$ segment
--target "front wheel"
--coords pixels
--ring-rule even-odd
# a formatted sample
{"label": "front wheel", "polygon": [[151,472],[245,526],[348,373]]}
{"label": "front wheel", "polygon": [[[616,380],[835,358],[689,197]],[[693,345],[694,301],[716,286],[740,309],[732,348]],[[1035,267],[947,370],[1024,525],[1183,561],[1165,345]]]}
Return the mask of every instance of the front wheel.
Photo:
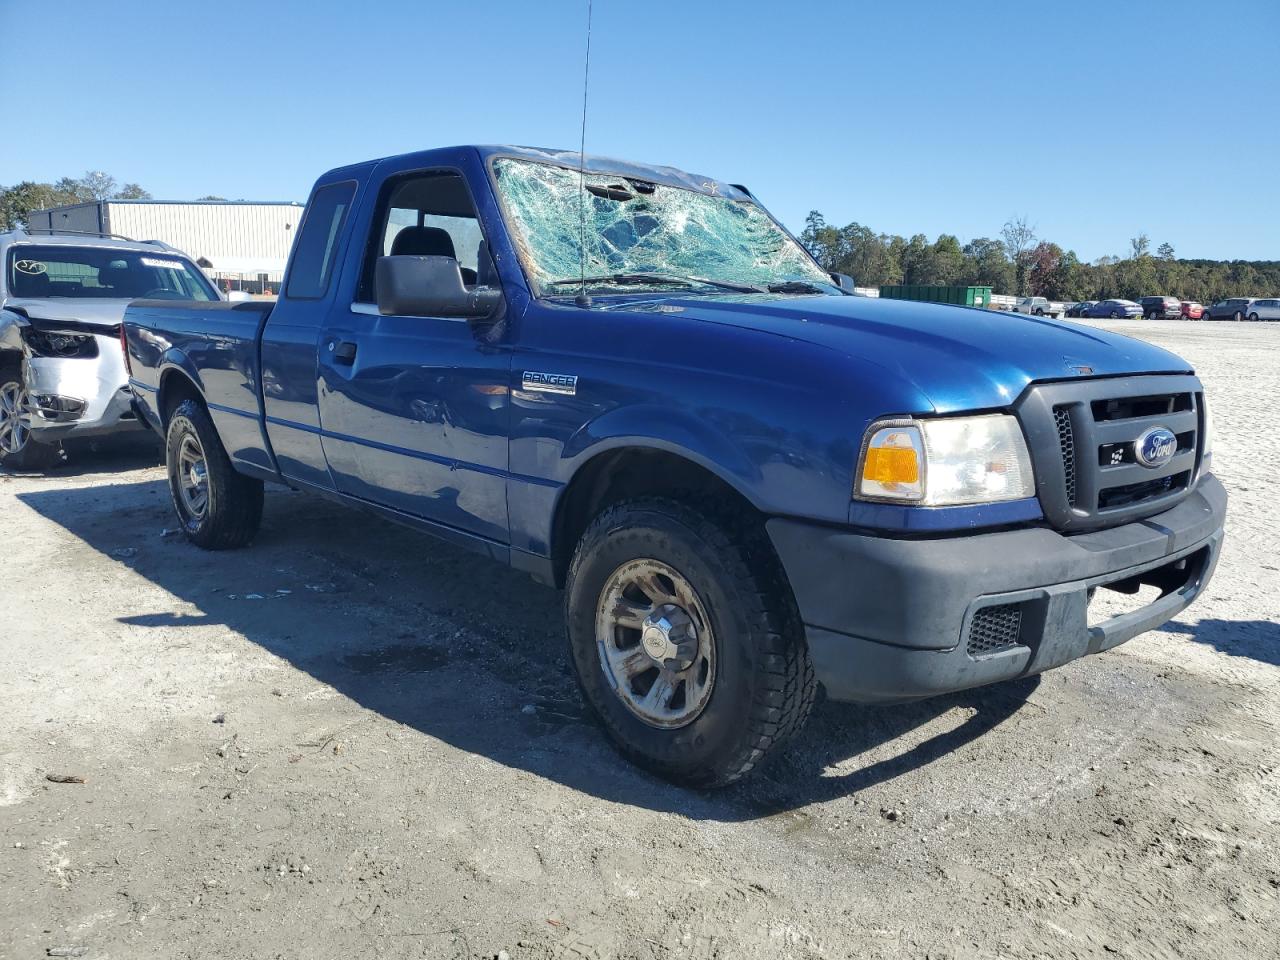
{"label": "front wheel", "polygon": [[263,484],[234,470],[205,407],[194,399],[180,403],[171,416],[166,435],[166,461],[170,490],[181,528],[189,540],[204,549],[219,550],[244,546],[252,540],[260,525],[263,505]]}
{"label": "front wheel", "polygon": [[1248,318],[1250,322],[1259,322],[1259,317],[1257,313],[1251,313]]}
{"label": "front wheel", "polygon": [[566,591],[566,618],[572,658],[582,691],[620,751],[633,762],[670,781],[697,788],[722,787],[742,777],[803,726],[813,704],[817,686],[791,591],[762,531],[742,520],[715,519],[680,502],[645,498],[614,506],[597,517],[580,540],[570,568]]}
{"label": "front wheel", "polygon": [[41,443],[33,439],[29,425],[30,413],[29,401],[23,377],[21,360],[1,363],[0,368],[0,466],[21,471],[37,471],[46,469],[61,462],[60,446]]}

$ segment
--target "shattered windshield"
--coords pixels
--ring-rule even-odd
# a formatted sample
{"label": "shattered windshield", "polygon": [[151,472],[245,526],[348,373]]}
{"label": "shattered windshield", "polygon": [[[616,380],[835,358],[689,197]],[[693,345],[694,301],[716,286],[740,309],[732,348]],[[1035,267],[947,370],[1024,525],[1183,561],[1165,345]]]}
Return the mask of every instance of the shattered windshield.
{"label": "shattered windshield", "polygon": [[[725,289],[763,292],[772,287],[791,293],[835,292],[831,279],[757,204],[617,175],[586,172],[581,188],[577,169],[502,157],[494,162],[495,175],[519,254],[532,281],[543,292],[571,294],[584,273],[588,289]],[[585,254],[583,258],[581,219],[586,217]]]}

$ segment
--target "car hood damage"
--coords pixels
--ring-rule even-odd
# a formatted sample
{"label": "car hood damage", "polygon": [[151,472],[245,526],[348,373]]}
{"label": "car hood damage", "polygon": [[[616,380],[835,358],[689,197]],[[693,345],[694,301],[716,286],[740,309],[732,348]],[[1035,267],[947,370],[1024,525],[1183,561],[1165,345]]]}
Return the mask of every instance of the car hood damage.
{"label": "car hood damage", "polygon": [[1185,360],[1154,345],[1100,329],[1046,318],[980,309],[895,300],[846,296],[702,295],[618,300],[598,306],[610,310],[682,312],[692,320],[737,327],[788,339],[815,344],[892,371],[911,384],[939,413],[1007,407],[1032,382],[1070,379],[1074,377],[1193,372]]}
{"label": "car hood damage", "polygon": [[19,315],[41,328],[110,335],[117,334],[126,308],[130,301],[126,299],[69,298],[63,299],[26,299],[16,298],[5,301],[4,309]]}

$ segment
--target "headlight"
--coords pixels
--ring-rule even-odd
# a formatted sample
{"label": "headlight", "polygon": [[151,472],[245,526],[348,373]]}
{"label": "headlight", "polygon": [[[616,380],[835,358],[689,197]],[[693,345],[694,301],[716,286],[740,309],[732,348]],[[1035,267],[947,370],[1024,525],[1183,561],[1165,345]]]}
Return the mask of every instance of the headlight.
{"label": "headlight", "polygon": [[53,332],[45,332],[29,327],[23,329],[23,338],[33,356],[44,358],[92,358],[98,355],[96,339],[92,336]]}
{"label": "headlight", "polygon": [[855,483],[855,497],[865,500],[901,502],[930,506],[962,505],[1021,499],[1035,496],[1034,478],[1027,447],[1017,419],[1007,415],[985,415],[972,417],[886,420],[873,423],[867,433]]}

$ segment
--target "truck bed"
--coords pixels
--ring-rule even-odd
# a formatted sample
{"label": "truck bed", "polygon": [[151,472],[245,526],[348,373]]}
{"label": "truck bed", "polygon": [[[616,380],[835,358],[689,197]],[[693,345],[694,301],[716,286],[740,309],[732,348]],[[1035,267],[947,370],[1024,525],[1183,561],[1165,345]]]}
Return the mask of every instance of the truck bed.
{"label": "truck bed", "polygon": [[262,401],[259,370],[259,336],[274,305],[273,301],[213,302],[138,300],[128,305],[123,320],[132,383],[143,415],[153,427],[160,428],[166,371],[179,368],[199,386],[230,456],[236,462],[274,471],[262,428]]}

